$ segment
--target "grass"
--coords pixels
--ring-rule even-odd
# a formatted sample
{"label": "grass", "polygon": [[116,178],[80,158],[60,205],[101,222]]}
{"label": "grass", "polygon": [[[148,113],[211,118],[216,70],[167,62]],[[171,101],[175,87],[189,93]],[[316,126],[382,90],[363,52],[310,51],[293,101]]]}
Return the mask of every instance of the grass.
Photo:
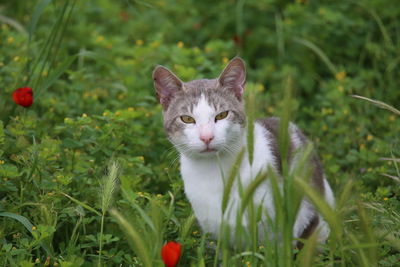
{"label": "grass", "polygon": [[[399,41],[399,9],[386,0],[335,3],[240,1],[233,7],[227,2],[213,3],[181,1],[179,5],[172,1],[99,1],[90,4],[75,0],[53,1],[41,0],[28,3],[4,1],[0,4],[1,49],[0,58],[0,182],[0,264],[7,266],[162,266],[160,248],[171,239],[183,245],[180,266],[396,266],[400,260],[399,143],[398,77]],[[248,123],[262,116],[281,116],[280,142],[281,154],[287,155],[287,124],[294,120],[315,143],[303,152],[296,170],[291,172],[284,160],[283,172],[286,182],[281,185],[278,178],[271,172],[260,174],[249,186],[239,186],[242,203],[237,221],[247,218],[250,227],[233,229],[225,224],[221,224],[221,235],[217,241],[201,231],[184,194],[177,164],[162,129],[161,108],[155,100],[150,73],[156,64],[167,65],[184,80],[217,76],[229,58],[238,54],[248,62],[248,76],[246,88]],[[331,234],[327,244],[318,244],[316,234],[305,240],[301,252],[293,248],[292,230],[296,212],[303,195],[310,199],[330,226]],[[321,157],[328,179],[333,186],[336,199],[336,208],[329,207],[308,184],[305,166],[310,149],[316,149]],[[273,233],[260,244],[259,235],[263,210],[252,199],[261,183],[272,184],[276,215],[266,220]],[[10,96],[15,89],[24,86],[33,87],[35,103],[27,109],[15,105]],[[227,174],[221,210],[226,210],[237,181],[237,167],[246,155],[242,151],[232,171]],[[249,126],[248,141],[252,144],[253,134]],[[252,148],[248,146],[249,161],[253,161]],[[221,15],[232,9],[232,16]],[[234,237],[235,247],[229,244]]]}

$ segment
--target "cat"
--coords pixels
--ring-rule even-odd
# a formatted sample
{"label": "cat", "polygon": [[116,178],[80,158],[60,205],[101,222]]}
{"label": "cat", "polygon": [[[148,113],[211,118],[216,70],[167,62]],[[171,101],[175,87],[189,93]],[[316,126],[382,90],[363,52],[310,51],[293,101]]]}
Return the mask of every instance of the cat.
{"label": "cat", "polygon": [[[192,207],[203,232],[211,233],[214,238],[218,237],[222,220],[232,227],[236,226],[236,217],[240,202],[240,198],[237,184],[232,188],[229,203],[229,208],[222,214],[222,202],[224,187],[224,182],[240,151],[247,148],[247,132],[246,127],[254,127],[254,159],[251,165],[248,159],[248,152],[246,151],[238,171],[242,186],[246,187],[255,177],[259,173],[271,167],[279,176],[282,171],[282,161],[278,144],[279,126],[279,119],[274,117],[257,120],[254,125],[246,126],[246,119],[243,96],[246,79],[245,63],[241,58],[235,57],[226,66],[218,78],[214,79],[202,79],[185,82],[181,81],[174,73],[162,66],[157,66],[153,72],[154,85],[157,97],[163,108],[164,128],[169,140],[176,148],[180,155],[180,169],[183,180],[185,193]],[[307,238],[318,228],[318,240],[323,243],[329,235],[329,227],[309,201],[303,198],[294,224],[293,233],[293,238]],[[325,199],[330,206],[334,207],[334,197],[330,186],[324,175],[321,164],[314,151],[309,162],[312,169],[310,183]],[[271,184],[265,181],[255,192],[253,199],[255,204],[262,205],[270,218],[274,217],[274,208]],[[297,126],[290,122],[288,131],[290,136],[289,154],[310,143]],[[245,219],[241,222],[245,228],[247,223]],[[266,216],[264,216],[262,226],[266,223]],[[262,230],[260,240],[264,238]]]}

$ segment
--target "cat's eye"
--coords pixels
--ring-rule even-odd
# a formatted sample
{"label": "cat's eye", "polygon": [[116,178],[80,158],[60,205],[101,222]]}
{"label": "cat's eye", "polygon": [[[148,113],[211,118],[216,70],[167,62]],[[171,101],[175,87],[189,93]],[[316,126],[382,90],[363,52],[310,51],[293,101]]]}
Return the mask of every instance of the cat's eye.
{"label": "cat's eye", "polygon": [[182,121],[183,122],[188,124],[193,123],[195,123],[194,117],[193,119],[192,117],[185,115],[184,115],[180,117]]}
{"label": "cat's eye", "polygon": [[215,121],[221,120],[226,118],[229,112],[230,111],[226,111],[222,112],[217,115],[216,114]]}

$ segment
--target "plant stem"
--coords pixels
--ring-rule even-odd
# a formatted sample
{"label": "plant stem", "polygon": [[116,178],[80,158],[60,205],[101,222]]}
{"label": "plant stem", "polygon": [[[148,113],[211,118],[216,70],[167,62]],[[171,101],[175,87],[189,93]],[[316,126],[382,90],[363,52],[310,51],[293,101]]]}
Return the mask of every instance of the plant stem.
{"label": "plant stem", "polygon": [[100,237],[99,244],[99,248],[98,263],[98,267],[101,267],[101,259],[102,247],[103,243],[102,240],[103,236],[104,222],[105,213],[103,213],[101,219]]}

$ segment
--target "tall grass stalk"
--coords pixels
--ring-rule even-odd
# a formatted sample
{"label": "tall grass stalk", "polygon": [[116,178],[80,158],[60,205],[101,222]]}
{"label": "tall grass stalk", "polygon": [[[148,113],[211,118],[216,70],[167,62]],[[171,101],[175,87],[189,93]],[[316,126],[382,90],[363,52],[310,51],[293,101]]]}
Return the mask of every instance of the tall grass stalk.
{"label": "tall grass stalk", "polygon": [[101,258],[103,242],[104,219],[106,214],[110,206],[112,199],[113,194],[115,190],[117,181],[120,174],[120,167],[116,162],[112,162],[108,168],[108,174],[102,179],[101,194],[102,198],[101,199],[101,223],[100,230],[99,245],[98,266],[101,267]]}
{"label": "tall grass stalk", "polygon": [[[31,83],[36,92],[36,96],[40,96],[45,88],[42,87],[43,83],[48,83],[47,80],[51,78],[49,75],[54,69],[54,65],[57,59],[58,53],[60,49],[65,32],[73,12],[76,0],[65,0],[58,15],[55,23],[40,50],[37,56],[33,56],[33,52],[31,50],[32,42],[34,39],[35,29],[39,19],[43,14],[46,7],[52,1],[44,0],[37,4],[30,23],[28,31],[29,35],[28,40],[28,48],[29,58],[33,57],[33,59],[28,60],[25,67],[28,73],[26,83]],[[46,75],[47,77],[44,82],[42,81]]]}
{"label": "tall grass stalk", "polygon": [[141,260],[143,264],[144,267],[153,267],[152,262],[150,256],[148,252],[149,248],[145,245],[146,243],[145,241],[131,223],[128,222],[125,217],[120,214],[117,210],[113,209],[109,212],[116,218],[118,223],[127,235],[128,239],[131,243],[134,248],[137,255]]}
{"label": "tall grass stalk", "polygon": [[381,101],[372,99],[362,96],[356,95],[352,95],[352,97],[367,101],[383,109],[389,110],[390,111],[400,116],[400,110],[397,109],[392,106],[389,105]]}

